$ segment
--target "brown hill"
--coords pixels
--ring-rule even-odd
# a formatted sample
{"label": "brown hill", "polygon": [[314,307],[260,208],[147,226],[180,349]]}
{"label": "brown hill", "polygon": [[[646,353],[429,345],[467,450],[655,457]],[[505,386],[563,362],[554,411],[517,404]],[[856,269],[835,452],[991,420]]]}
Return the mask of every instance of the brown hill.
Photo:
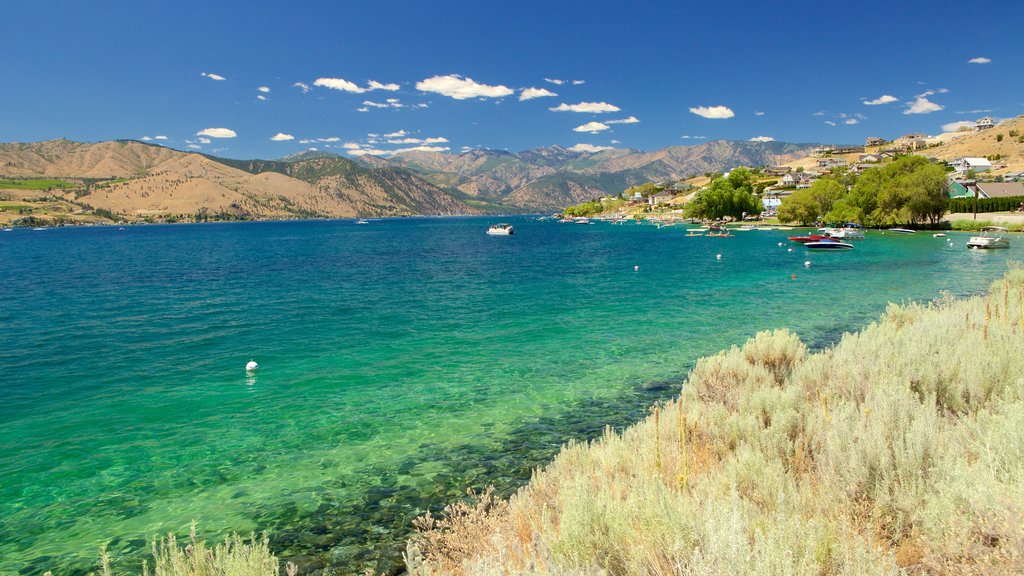
{"label": "brown hill", "polygon": [[[993,174],[1015,173],[1024,171],[1024,141],[1020,138],[1024,137],[1024,115],[1003,121],[992,128],[978,132],[966,132],[959,136],[953,137],[938,146],[927,149],[926,154],[946,161],[964,157],[980,157],[1001,156],[993,164]],[[997,139],[1001,134],[1002,140]],[[1015,135],[1011,136],[1011,130]]]}
{"label": "brown hill", "polygon": [[55,140],[39,143],[0,144],[0,178],[61,178],[78,182],[77,188],[62,192],[63,199],[87,209],[102,209],[128,218],[194,216],[198,214],[221,217],[258,218],[341,217],[428,214],[465,214],[479,211],[440,188],[408,172],[394,169],[369,169],[343,158],[316,158],[294,162],[270,162],[274,170],[247,170],[244,162],[226,161],[132,141],[103,142],[93,144]]}

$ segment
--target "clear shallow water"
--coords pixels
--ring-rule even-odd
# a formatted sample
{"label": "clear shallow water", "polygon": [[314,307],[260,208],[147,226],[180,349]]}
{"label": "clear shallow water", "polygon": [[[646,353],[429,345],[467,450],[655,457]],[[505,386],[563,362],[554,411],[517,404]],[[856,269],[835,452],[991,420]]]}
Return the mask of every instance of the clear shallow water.
{"label": "clear shallow water", "polygon": [[[141,552],[146,538],[199,521],[200,532],[271,530],[276,550],[312,569],[324,562],[349,570],[390,564],[416,513],[441,506],[471,486],[515,487],[567,439],[594,436],[604,423],[627,424],[656,398],[670,396],[691,362],[768,328],[788,327],[820,346],[876,317],[889,302],[979,291],[1006,269],[1006,259],[1024,259],[1024,239],[1013,238],[1011,251],[966,251],[967,235],[951,234],[953,246],[928,234],[901,236],[872,232],[850,253],[812,253],[784,242],[787,232],[738,232],[734,238],[685,237],[683,228],[600,224],[585,226],[517,219],[514,237],[487,237],[483,232],[494,218],[384,220],[356,226],[353,222],[299,222],[72,229],[0,232],[0,574],[37,574],[49,568],[75,572],[91,567],[102,542],[119,556]],[[263,366],[253,379],[242,370],[250,358]]]}

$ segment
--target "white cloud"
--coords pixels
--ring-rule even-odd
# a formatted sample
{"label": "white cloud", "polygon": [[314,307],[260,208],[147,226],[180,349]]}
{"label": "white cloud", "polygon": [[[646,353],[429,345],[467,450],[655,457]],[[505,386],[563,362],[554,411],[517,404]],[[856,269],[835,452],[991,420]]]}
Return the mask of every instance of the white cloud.
{"label": "white cloud", "polygon": [[298,88],[304,93],[308,93],[311,89],[309,85],[302,82],[296,82],[292,84],[292,86]]}
{"label": "white cloud", "polygon": [[968,59],[968,63],[979,64],[986,64],[991,62],[991,59],[990,59],[986,57],[976,57],[969,60]]}
{"label": "white cloud", "polygon": [[681,139],[705,139],[708,137],[704,136],[683,135],[682,137],[681,135]]}
{"label": "white cloud", "polygon": [[813,115],[811,116],[825,116],[827,112],[823,111],[819,111],[811,114]]}
{"label": "white cloud", "polygon": [[164,135],[158,135],[153,137],[156,140],[168,140],[168,137]]}
{"label": "white cloud", "polygon": [[864,100],[863,103],[870,106],[888,104],[888,103],[897,102],[899,98],[886,94],[872,100]]}
{"label": "white cloud", "polygon": [[558,85],[562,85],[566,83],[566,80],[559,79],[545,78],[544,79],[544,80],[552,84]]}
{"label": "white cloud", "polygon": [[438,143],[447,143],[450,141],[446,138],[442,137],[432,137],[426,138],[423,142],[427,144]]}
{"label": "white cloud", "polygon": [[402,108],[405,106],[396,99],[389,99],[385,102],[381,103],[367,100],[362,103],[364,107],[383,108]]}
{"label": "white cloud", "polygon": [[194,144],[189,144],[187,147],[190,149],[198,150],[202,149],[202,147],[198,145]]}
{"label": "white cloud", "polygon": [[530,87],[522,90],[520,94],[519,100],[522,101],[543,97],[553,97],[559,95],[543,88]]}
{"label": "white cloud", "polygon": [[761,116],[765,115],[765,112],[761,111],[754,111],[755,116]]}
{"label": "white cloud", "polygon": [[550,111],[561,112],[567,111],[581,113],[607,113],[620,111],[620,107],[604,102],[581,102],[573,105],[562,103],[556,107],[549,108]]}
{"label": "white cloud", "polygon": [[572,129],[577,132],[588,132],[593,134],[601,131],[608,130],[610,127],[600,122],[592,121]]}
{"label": "white cloud", "polygon": [[[396,132],[382,134],[384,138],[401,138],[409,134],[403,129]],[[377,135],[367,135],[373,137]]]}
{"label": "white cloud", "polygon": [[275,141],[289,141],[295,139],[292,135],[278,132],[277,134],[270,138],[270,140]]}
{"label": "white cloud", "polygon": [[581,85],[585,83],[585,80],[573,80],[572,83],[574,85]]}
{"label": "white cloud", "polygon": [[943,132],[956,132],[963,128],[969,128],[973,129],[975,126],[975,122],[965,121],[959,121],[957,122],[953,122],[941,125]]}
{"label": "white cloud", "polygon": [[201,76],[217,81],[223,81],[227,79],[219,74],[212,73],[202,72]]}
{"label": "white cloud", "polygon": [[409,137],[404,138],[394,138],[387,140],[387,143],[392,144],[429,144],[448,143],[449,139],[442,137],[432,137],[424,139]]}
{"label": "white cloud", "polygon": [[369,90],[376,90],[395,91],[399,90],[400,86],[395,83],[391,83],[385,84],[372,80],[371,79],[368,83]]}
{"label": "white cloud", "polygon": [[144,136],[139,139],[142,141],[150,141],[154,139],[148,136]]}
{"label": "white cloud", "polygon": [[827,125],[833,126],[837,126],[837,125],[834,121],[828,120],[824,122]]}
{"label": "white cloud", "polygon": [[361,107],[356,109],[359,112],[369,112],[369,108],[367,107]]}
{"label": "white cloud", "polygon": [[609,124],[631,124],[641,122],[634,116],[629,116],[628,118],[616,120],[607,120],[606,123]]}
{"label": "white cloud", "polygon": [[717,106],[709,106],[693,107],[689,108],[690,112],[699,116],[710,119],[727,119],[735,116],[734,112],[726,106],[719,105]]}
{"label": "white cloud", "polygon": [[385,156],[390,153],[387,151],[369,148],[362,148],[360,149],[350,149],[347,153],[352,156],[356,156],[357,157],[367,155],[381,156]]}
{"label": "white cloud", "polygon": [[327,137],[325,138],[317,138],[316,140],[320,142],[337,142],[341,140],[339,137]]}
{"label": "white cloud", "polygon": [[372,80],[369,81],[367,87],[361,87],[354,83],[341,78],[319,78],[314,81],[314,86],[330,88],[331,89],[353,93],[362,93],[377,90],[395,91],[399,89],[399,85],[395,84],[385,84]]}
{"label": "white cloud", "polygon": [[211,142],[210,138],[201,137],[197,139],[198,143],[203,144],[210,144]]}
{"label": "white cloud", "polygon": [[347,142],[341,145],[341,147],[345,149],[351,150],[355,150],[361,148],[361,144],[351,142]]}
{"label": "white cloud", "polygon": [[256,96],[257,99],[261,101],[265,101],[267,100],[266,96],[260,94]]}
{"label": "white cloud", "polygon": [[444,76],[436,76],[417,82],[416,89],[426,92],[433,92],[459,100],[474,98],[497,98],[512,95],[515,91],[503,85],[492,86],[479,83],[469,78],[453,74]]}
{"label": "white cloud", "polygon": [[844,124],[848,125],[852,125],[856,124],[860,121],[859,120],[855,118],[849,118],[845,120],[844,119]]}
{"label": "white cloud", "polygon": [[614,140],[614,139],[609,142],[612,144],[619,144],[622,143],[618,140]]}
{"label": "white cloud", "polygon": [[776,140],[772,137],[768,136],[758,136],[750,138],[751,143],[752,142],[771,142]]}
{"label": "white cloud", "polygon": [[301,144],[307,144],[314,143],[315,141],[315,139],[303,139],[299,140],[300,145]]}
{"label": "white cloud", "polygon": [[261,86],[257,88],[257,91],[264,93],[268,93],[272,90],[269,87],[265,86]]}
{"label": "white cloud", "polygon": [[577,143],[577,144],[567,149],[577,152],[590,153],[594,153],[606,150],[610,150],[614,147],[606,146],[598,146],[590,144],[584,143]]}
{"label": "white cloud", "polygon": [[908,104],[908,108],[902,112],[904,114],[925,114],[943,110],[944,106],[931,102],[923,95],[919,95],[913,102]]}
{"label": "white cloud", "polygon": [[214,138],[233,138],[237,136],[236,132],[227,128],[207,128],[196,133],[197,136],[206,136]]}
{"label": "white cloud", "polygon": [[956,114],[980,114],[989,113],[994,111],[994,109],[972,109],[974,110],[961,111],[957,111]]}

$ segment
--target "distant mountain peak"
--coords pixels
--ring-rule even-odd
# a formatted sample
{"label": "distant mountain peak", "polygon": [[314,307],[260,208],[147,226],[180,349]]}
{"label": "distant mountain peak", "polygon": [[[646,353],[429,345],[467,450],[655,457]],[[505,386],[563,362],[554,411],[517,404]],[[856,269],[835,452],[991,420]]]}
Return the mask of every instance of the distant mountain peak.
{"label": "distant mountain peak", "polygon": [[280,161],[289,162],[297,162],[307,160],[325,158],[333,158],[342,157],[338,154],[330,151],[311,150],[312,149],[302,151],[282,157]]}

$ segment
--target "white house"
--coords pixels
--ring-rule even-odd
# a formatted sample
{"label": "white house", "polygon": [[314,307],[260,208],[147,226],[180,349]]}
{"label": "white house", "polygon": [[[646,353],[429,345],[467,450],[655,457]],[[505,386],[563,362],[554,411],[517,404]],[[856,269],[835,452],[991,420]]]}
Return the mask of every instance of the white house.
{"label": "white house", "polygon": [[949,164],[958,174],[964,174],[970,170],[974,170],[976,173],[985,172],[991,170],[992,166],[989,160],[985,158],[969,157],[965,157],[949,162]]}
{"label": "white house", "polygon": [[976,120],[975,130],[981,131],[995,127],[995,122],[993,118],[987,116]]}

